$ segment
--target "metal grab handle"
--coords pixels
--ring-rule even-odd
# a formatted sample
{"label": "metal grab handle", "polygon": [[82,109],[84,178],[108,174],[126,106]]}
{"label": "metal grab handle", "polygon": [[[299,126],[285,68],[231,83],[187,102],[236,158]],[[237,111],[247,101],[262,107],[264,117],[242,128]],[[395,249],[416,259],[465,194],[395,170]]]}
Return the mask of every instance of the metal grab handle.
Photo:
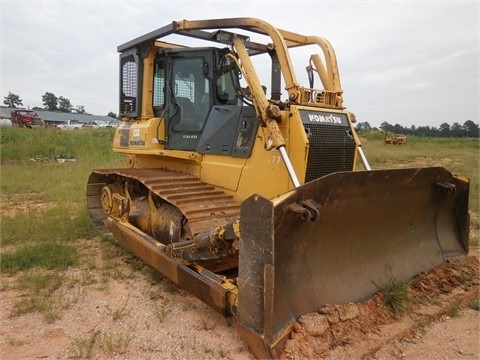
{"label": "metal grab handle", "polygon": [[359,153],[362,160],[362,162],[366,170],[372,170],[364,153],[363,152],[362,148],[359,146],[358,145],[357,149]]}
{"label": "metal grab handle", "polygon": [[295,188],[301,187],[297,177],[289,158],[285,148],[286,147],[282,146],[277,150],[279,150],[286,167],[292,182]]}

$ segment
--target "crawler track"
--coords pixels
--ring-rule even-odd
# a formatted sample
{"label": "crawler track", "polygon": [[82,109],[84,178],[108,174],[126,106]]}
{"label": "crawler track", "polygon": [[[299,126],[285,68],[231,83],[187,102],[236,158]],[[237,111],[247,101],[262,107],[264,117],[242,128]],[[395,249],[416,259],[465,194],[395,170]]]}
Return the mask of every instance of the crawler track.
{"label": "crawler track", "polygon": [[90,217],[95,227],[102,231],[107,231],[103,223],[107,216],[103,210],[100,198],[103,186],[112,179],[118,177],[141,183],[153,193],[177,207],[184,215],[188,221],[191,230],[193,234],[211,230],[216,227],[239,219],[240,204],[235,201],[232,196],[228,195],[212,186],[204,183],[194,176],[184,173],[160,169],[129,169],[116,169],[94,170],[90,176],[87,187],[87,206]]}

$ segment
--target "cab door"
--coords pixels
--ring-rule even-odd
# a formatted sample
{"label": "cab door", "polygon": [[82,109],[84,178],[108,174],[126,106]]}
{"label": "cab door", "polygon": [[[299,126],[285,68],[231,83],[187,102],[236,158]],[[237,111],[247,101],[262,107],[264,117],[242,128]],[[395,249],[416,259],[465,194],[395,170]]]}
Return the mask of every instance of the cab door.
{"label": "cab door", "polygon": [[210,88],[211,90],[211,81],[208,75],[208,66],[204,56],[171,57],[170,65],[171,69],[170,74],[170,79],[167,79],[167,89],[166,96],[168,104],[168,115],[169,119],[168,124],[168,148],[182,150],[196,150],[199,141],[206,122],[211,105]]}

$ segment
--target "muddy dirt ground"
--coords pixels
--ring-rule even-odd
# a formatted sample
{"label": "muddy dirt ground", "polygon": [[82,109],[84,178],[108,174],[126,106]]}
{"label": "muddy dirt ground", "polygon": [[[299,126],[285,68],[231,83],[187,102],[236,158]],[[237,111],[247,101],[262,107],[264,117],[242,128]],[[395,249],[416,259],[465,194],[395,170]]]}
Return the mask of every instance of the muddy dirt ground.
{"label": "muddy dirt ground", "polygon": [[[255,359],[234,330],[235,319],[224,318],[187,292],[179,289],[171,282],[155,274],[139,260],[99,237],[87,240],[78,240],[77,245],[82,257],[90,260],[67,270],[62,276],[62,281],[46,298],[38,298],[19,286],[23,274],[9,275],[2,273],[0,291],[0,359],[9,359]],[[480,248],[473,246],[468,257],[455,258],[427,274],[418,275],[404,290],[404,299],[395,312],[385,305],[386,293],[379,293],[368,302],[324,307],[317,312],[300,318],[281,356],[284,359],[474,359],[480,359],[479,266]],[[47,301],[43,308],[34,301]],[[29,307],[43,311],[28,311]]]}
{"label": "muddy dirt ground", "polygon": [[470,257],[453,259],[429,273],[419,275],[406,287],[404,303],[398,305],[396,311],[385,305],[387,295],[390,299],[399,296],[391,293],[378,293],[369,302],[333,306],[329,305],[323,307],[316,313],[306,315],[300,318],[291,339],[287,343],[282,357],[288,359],[480,359],[480,320],[478,308],[479,272],[478,249],[475,249]]}

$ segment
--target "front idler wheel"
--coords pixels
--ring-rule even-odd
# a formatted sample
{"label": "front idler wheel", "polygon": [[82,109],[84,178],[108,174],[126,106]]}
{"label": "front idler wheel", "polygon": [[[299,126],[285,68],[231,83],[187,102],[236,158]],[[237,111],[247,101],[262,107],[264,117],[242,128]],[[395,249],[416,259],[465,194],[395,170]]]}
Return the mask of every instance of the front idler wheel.
{"label": "front idler wheel", "polygon": [[129,201],[123,195],[122,187],[118,184],[114,183],[105,185],[102,189],[101,197],[101,201],[102,207],[105,213],[109,216],[120,218],[128,211],[128,204],[125,203]]}

